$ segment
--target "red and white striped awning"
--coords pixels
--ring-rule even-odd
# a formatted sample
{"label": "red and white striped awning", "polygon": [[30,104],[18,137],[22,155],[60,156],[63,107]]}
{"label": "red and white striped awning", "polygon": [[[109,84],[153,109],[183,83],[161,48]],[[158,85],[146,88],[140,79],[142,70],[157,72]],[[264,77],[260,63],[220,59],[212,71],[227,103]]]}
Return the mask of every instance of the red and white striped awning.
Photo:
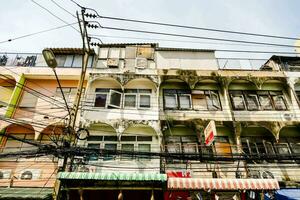
{"label": "red and white striped awning", "polygon": [[280,189],[279,186],[278,181],[275,179],[232,179],[210,178],[175,178],[171,177],[173,178],[168,178],[168,189],[171,190],[187,190],[185,189],[194,190],[201,190],[201,189],[205,190],[209,189],[216,190],[271,190],[275,190]]}

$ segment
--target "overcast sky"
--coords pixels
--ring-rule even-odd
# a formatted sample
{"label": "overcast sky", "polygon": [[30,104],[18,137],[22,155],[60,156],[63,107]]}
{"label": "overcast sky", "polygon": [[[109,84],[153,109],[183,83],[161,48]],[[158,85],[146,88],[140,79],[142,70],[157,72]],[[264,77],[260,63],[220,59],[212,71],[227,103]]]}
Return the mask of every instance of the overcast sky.
{"label": "overcast sky", "polygon": [[[79,4],[96,9],[102,15],[172,23],[195,26],[239,31],[295,37],[300,37],[300,0],[295,0],[205,0],[153,0],[149,1],[143,0],[109,0],[105,1],[97,0],[76,0]],[[0,38],[0,42],[9,39],[55,27],[65,25],[65,23],[59,20],[37,5],[31,0],[9,0],[2,3],[0,9],[0,21],[1,27]],[[159,42],[160,46],[175,47],[222,49],[244,49],[270,51],[293,51],[293,49],[262,46],[224,44],[224,42],[184,38],[171,37],[114,31],[101,29],[96,30],[89,30],[89,34],[98,34],[105,43],[126,42]],[[0,52],[39,52],[46,47],[81,47],[81,41],[79,33],[70,27],[66,27],[61,29],[24,38],[10,42],[4,43],[0,43]],[[139,29],[143,30],[160,31],[209,37],[215,37],[277,43],[290,44],[294,44],[294,41],[263,38],[215,33],[213,32],[189,30],[120,22],[116,22],[107,20],[99,20],[103,25],[108,26]],[[72,13],[76,13],[79,8],[69,0],[34,0],[68,23],[76,22],[76,19],[53,3],[54,1]],[[128,37],[149,38],[144,39],[112,38],[115,37]],[[251,54],[252,57],[260,57],[263,55]],[[159,41],[159,39],[168,40],[180,40],[178,41]],[[240,56],[238,53],[233,56]],[[78,29],[78,25],[73,26]],[[230,52],[230,56],[234,55]]]}

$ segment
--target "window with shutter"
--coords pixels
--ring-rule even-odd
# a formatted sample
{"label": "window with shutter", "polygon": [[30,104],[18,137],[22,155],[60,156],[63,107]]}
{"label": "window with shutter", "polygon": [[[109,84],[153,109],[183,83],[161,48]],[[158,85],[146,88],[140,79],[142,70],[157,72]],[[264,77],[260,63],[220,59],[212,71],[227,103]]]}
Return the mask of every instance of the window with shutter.
{"label": "window with shutter", "polygon": [[248,91],[250,92],[245,92],[246,101],[248,110],[259,110],[260,106],[259,108],[259,101],[256,93],[254,92],[252,92]]}
{"label": "window with shutter", "polygon": [[229,91],[231,99],[232,105],[234,110],[244,110],[246,109],[243,95],[241,91]]}
{"label": "window with shutter", "polygon": [[228,157],[232,157],[231,147],[229,141],[228,137],[224,136],[216,136],[214,145],[215,147],[216,155],[221,156]]}

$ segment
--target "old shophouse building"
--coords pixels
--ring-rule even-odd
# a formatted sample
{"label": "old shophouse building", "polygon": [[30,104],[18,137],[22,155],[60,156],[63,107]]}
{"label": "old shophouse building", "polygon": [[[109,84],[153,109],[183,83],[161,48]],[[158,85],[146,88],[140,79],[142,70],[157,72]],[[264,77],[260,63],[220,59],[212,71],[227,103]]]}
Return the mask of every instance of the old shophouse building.
{"label": "old shophouse building", "polygon": [[[300,139],[299,130],[300,110],[299,105],[300,89],[299,75],[300,58],[294,57],[274,56],[254,70],[240,69],[224,69],[224,61],[216,58],[214,50],[171,48],[163,48],[151,43],[141,44],[101,44],[95,54],[91,55],[77,127],[86,129],[90,133],[85,137],[80,137],[75,144],[79,147],[104,150],[97,154],[80,156],[70,159],[68,170],[57,173],[57,158],[50,156],[13,160],[9,158],[1,159],[0,165],[3,175],[0,182],[4,188],[10,186],[9,190],[29,187],[35,191],[53,187],[55,178],[61,182],[60,191],[63,198],[78,199],[92,199],[97,196],[107,199],[198,199],[260,199],[263,195],[269,196],[276,195],[275,190],[299,187],[299,164]],[[52,70],[40,65],[37,57],[33,66],[10,67],[6,64],[1,76],[1,93],[8,94],[1,96],[2,107],[1,122],[2,133],[10,134],[43,144],[57,142],[65,134],[63,130],[68,114],[65,108]],[[64,92],[70,104],[76,93],[77,81],[80,74],[80,49],[53,49],[60,66],[57,70]],[[16,141],[12,138],[2,137],[2,153],[14,146],[14,151],[22,150],[29,146]],[[216,133],[213,143],[209,146],[205,144],[204,130],[210,122],[215,124]],[[47,97],[53,97],[50,104]]]}

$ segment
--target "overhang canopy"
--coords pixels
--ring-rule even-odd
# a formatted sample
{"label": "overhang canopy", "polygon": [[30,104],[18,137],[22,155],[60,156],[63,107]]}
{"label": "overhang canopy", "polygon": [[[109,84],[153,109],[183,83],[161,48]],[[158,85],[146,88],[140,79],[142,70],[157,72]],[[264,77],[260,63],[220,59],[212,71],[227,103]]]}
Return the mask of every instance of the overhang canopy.
{"label": "overhang canopy", "polygon": [[0,199],[6,199],[4,200],[13,199],[29,199],[34,200],[32,199],[41,200],[52,199],[52,195],[53,189],[51,188],[0,188]]}
{"label": "overhang canopy", "polygon": [[237,179],[203,178],[168,178],[168,189],[171,190],[187,190],[185,189],[194,190],[201,190],[201,189],[205,190],[209,189],[218,190],[277,190],[279,189],[279,185],[277,180],[275,179]]}
{"label": "overhang canopy", "polygon": [[148,173],[120,173],[116,172],[106,173],[101,173],[81,172],[60,172],[57,177],[61,180],[75,180],[73,179],[80,180],[92,180],[113,181],[157,181],[164,182],[168,179],[166,174]]}

